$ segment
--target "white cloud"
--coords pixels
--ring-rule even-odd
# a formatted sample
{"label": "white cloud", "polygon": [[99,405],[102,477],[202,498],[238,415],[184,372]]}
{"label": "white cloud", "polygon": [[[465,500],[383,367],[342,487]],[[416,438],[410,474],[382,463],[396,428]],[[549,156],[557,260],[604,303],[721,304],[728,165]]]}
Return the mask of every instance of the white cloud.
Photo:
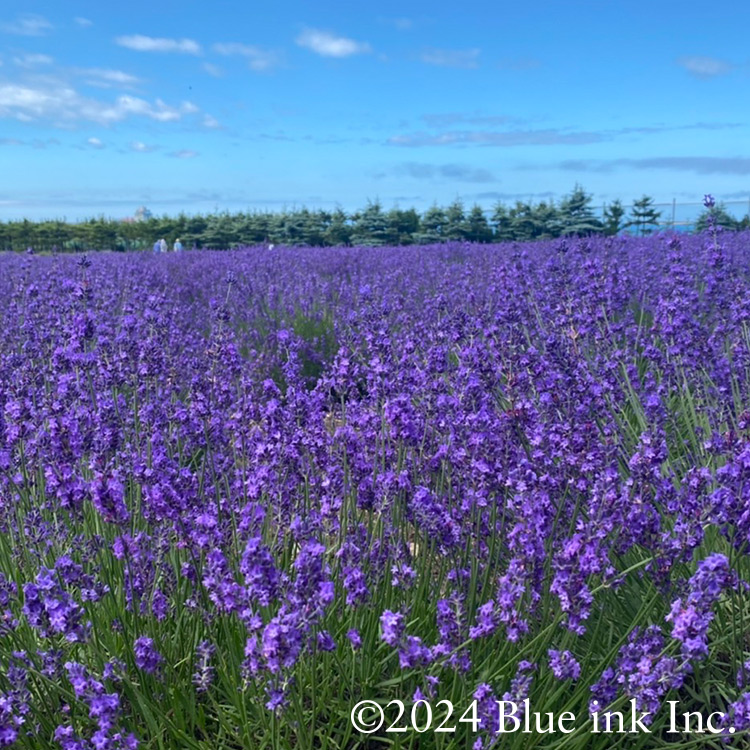
{"label": "white cloud", "polygon": [[138,51],[155,52],[173,52],[197,55],[201,55],[201,47],[196,41],[184,38],[180,39],[160,38],[141,35],[132,35],[128,36],[121,36],[114,39],[117,45]]}
{"label": "white cloud", "polygon": [[105,146],[104,142],[98,138],[94,137],[89,137],[86,142],[90,147],[97,149],[103,149]]}
{"label": "white cloud", "polygon": [[308,49],[322,56],[327,57],[343,58],[358,54],[368,53],[373,50],[367,42],[360,42],[325,31],[314,29],[306,29],[296,38],[296,43],[300,46]]}
{"label": "white cloud", "polygon": [[44,149],[50,146],[57,146],[61,145],[60,141],[55,138],[49,138],[45,140],[37,138],[28,141],[12,138],[0,138],[0,145],[24,146],[36,149]]}
{"label": "white cloud", "polygon": [[438,165],[407,162],[395,168],[395,174],[408,176],[415,179],[430,180],[441,179],[473,183],[485,183],[497,181],[495,176],[488,170],[484,168],[478,168],[462,164],[450,164]]}
{"label": "white cloud", "polygon": [[197,157],[199,155],[196,151],[188,149],[185,149],[170,153],[169,156],[176,158],[183,159],[189,159]]}
{"label": "white cloud", "polygon": [[51,80],[37,85],[9,84],[0,84],[0,118],[11,118],[21,121],[47,120],[57,127],[69,127],[83,121],[97,123],[101,125],[111,125],[131,117],[142,117],[160,122],[172,122],[180,120],[184,115],[195,114],[199,109],[190,102],[183,102],[177,107],[168,105],[160,99],[150,102],[141,98],[128,95],[120,95],[113,101],[103,101],[83,96],[71,86],[58,80]]}
{"label": "white cloud", "polygon": [[93,23],[91,20],[84,17],[76,17],[74,20],[76,24],[83,28],[92,27]]}
{"label": "white cloud", "polygon": [[218,43],[213,45],[214,52],[226,56],[241,56],[247,58],[249,66],[252,70],[259,71],[264,71],[276,66],[279,62],[279,58],[278,54],[272,51],[263,49],[254,45],[232,42]]}
{"label": "white cloud", "polygon": [[0,31],[7,33],[25,36],[43,36],[54,27],[48,20],[42,16],[34,14],[19,15],[14,22],[0,24]]}
{"label": "white cloud", "polygon": [[88,77],[87,84],[105,88],[114,87],[132,88],[140,82],[139,78],[133,75],[118,70],[97,68],[87,68],[83,69],[76,69],[74,72],[82,76]]}
{"label": "white cloud", "polygon": [[729,73],[735,67],[730,63],[721,59],[705,56],[688,56],[680,58],[677,62],[692,75],[701,78],[711,78]]}
{"label": "white cloud", "polygon": [[578,131],[572,132],[555,129],[545,130],[485,131],[466,130],[437,133],[416,133],[393,136],[386,141],[390,145],[409,147],[471,145],[506,147],[552,145],[582,145],[602,142],[611,138],[607,133],[591,131]]}
{"label": "white cloud", "polygon": [[205,71],[210,75],[214,77],[219,78],[223,76],[224,72],[221,67],[211,63],[205,62],[202,66]]}
{"label": "white cloud", "polygon": [[398,30],[403,31],[411,29],[414,25],[413,20],[408,18],[402,17],[391,19],[391,24]]}
{"label": "white cloud", "polygon": [[157,149],[158,147],[154,145],[148,145],[140,141],[134,141],[130,143],[130,150],[140,153],[148,153],[153,151]]}
{"label": "white cloud", "polygon": [[467,69],[474,69],[479,67],[479,62],[480,50],[477,48],[466,50],[451,50],[432,48],[428,48],[421,54],[420,59],[424,62],[428,64],[444,67],[449,67]]}
{"label": "white cloud", "polygon": [[52,57],[44,54],[23,54],[25,55],[13,57],[13,62],[16,66],[26,68],[32,68],[41,65],[48,65],[53,63],[54,61]]}
{"label": "white cloud", "polygon": [[204,127],[212,129],[219,129],[222,127],[220,123],[216,118],[209,114],[206,114],[203,119],[203,123]]}

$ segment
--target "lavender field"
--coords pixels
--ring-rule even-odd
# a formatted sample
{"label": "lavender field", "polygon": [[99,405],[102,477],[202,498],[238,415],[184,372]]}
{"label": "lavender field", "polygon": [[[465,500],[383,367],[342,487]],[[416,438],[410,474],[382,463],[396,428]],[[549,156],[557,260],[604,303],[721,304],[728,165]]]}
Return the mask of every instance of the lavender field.
{"label": "lavender field", "polygon": [[[0,256],[0,746],[70,750],[264,748],[566,748],[747,747],[750,714],[750,234],[706,234],[699,236],[617,237],[484,246],[463,244],[402,248],[262,249],[210,253]],[[575,715],[572,732],[545,733],[546,718],[531,732],[499,732],[498,703],[528,699],[533,711]],[[679,701],[679,712],[722,713],[716,734],[670,733],[668,701]],[[592,714],[607,709],[629,713],[634,704],[648,729],[620,734],[592,733]],[[384,706],[386,722],[370,735],[352,726],[352,708],[365,699]],[[404,701],[403,732],[386,732],[399,717],[393,699]],[[378,711],[359,716],[374,729]]]}

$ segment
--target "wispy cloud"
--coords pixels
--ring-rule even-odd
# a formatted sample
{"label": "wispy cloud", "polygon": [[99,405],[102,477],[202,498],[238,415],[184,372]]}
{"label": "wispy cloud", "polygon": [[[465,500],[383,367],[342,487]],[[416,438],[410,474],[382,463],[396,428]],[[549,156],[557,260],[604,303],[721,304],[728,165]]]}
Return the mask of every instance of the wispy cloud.
{"label": "wispy cloud", "polygon": [[393,136],[386,141],[388,145],[408,147],[471,145],[506,147],[529,145],[580,145],[600,142],[606,139],[603,133],[582,131],[574,132],[552,129],[545,130],[520,130],[500,132],[494,131],[475,131],[471,130],[449,131],[441,133],[417,133]]}
{"label": "wispy cloud", "polygon": [[167,154],[171,157],[181,159],[190,159],[199,156],[199,153],[193,150],[189,149],[184,149],[176,151]]}
{"label": "wispy cloud", "polygon": [[15,56],[12,60],[16,66],[24,68],[32,68],[40,66],[52,64],[54,61],[52,57],[44,54],[23,54],[25,55]]}
{"label": "wispy cloud", "polygon": [[676,131],[693,130],[705,130],[710,131],[739,128],[737,127],[744,127],[744,123],[704,122],[679,125],[658,125],[648,126],[626,127],[617,130],[609,131],[612,136],[635,134],[653,134]]}
{"label": "wispy cloud", "polygon": [[87,78],[86,83],[97,87],[104,88],[118,87],[121,88],[132,88],[140,83],[140,79],[133,75],[119,70],[98,68],[85,68],[81,69],[74,69],[73,73]]}
{"label": "wispy cloud", "polygon": [[531,193],[513,193],[493,191],[488,191],[471,194],[473,195],[467,196],[477,200],[497,200],[501,201],[510,200],[522,200],[541,199],[541,200],[554,198],[556,194],[552,191],[546,191]]}
{"label": "wispy cloud", "polygon": [[123,47],[137,51],[169,53],[179,53],[195,55],[201,55],[201,47],[199,43],[191,39],[184,38],[179,39],[152,37],[143,35],[131,35],[129,36],[120,36],[115,39],[116,44]]}
{"label": "wispy cloud", "polygon": [[485,115],[477,113],[471,114],[452,112],[446,113],[429,113],[421,116],[421,120],[431,127],[440,128],[454,126],[459,124],[474,125],[485,125],[496,126],[524,122],[523,118],[507,115]]}
{"label": "wispy cloud", "polygon": [[24,140],[13,138],[0,138],[0,145],[5,146],[19,146],[30,147],[34,149],[45,149],[51,146],[57,146],[61,145],[59,140],[55,138],[40,139],[36,138],[29,140]]}
{"label": "wispy cloud", "polygon": [[209,114],[205,114],[202,121],[203,126],[210,129],[220,129],[222,126],[220,122],[216,118]]}
{"label": "wispy cloud", "polygon": [[411,162],[407,162],[397,166],[394,170],[396,174],[423,180],[437,180],[441,179],[472,183],[485,183],[497,181],[495,176],[487,169],[458,164],[451,164],[437,165]]}
{"label": "wispy cloud", "polygon": [[480,49],[476,48],[465,50],[454,50],[434,48],[428,48],[421,53],[420,58],[424,63],[437,66],[464,69],[475,69],[479,67],[479,58],[481,53]]}
{"label": "wispy cloud", "polygon": [[224,43],[218,43],[213,45],[214,51],[223,56],[238,56],[246,58],[249,66],[252,70],[260,72],[269,70],[279,64],[280,58],[279,53],[264,49],[257,46],[234,42],[226,42]]}
{"label": "wispy cloud", "polygon": [[83,28],[87,28],[93,25],[93,21],[87,18],[83,17],[76,17],[74,20],[77,25]]}
{"label": "wispy cloud", "polygon": [[213,77],[218,78],[222,77],[224,75],[224,71],[221,67],[209,62],[205,62],[202,66],[203,70]]}
{"label": "wispy cloud", "polygon": [[693,76],[704,79],[708,79],[727,74],[732,71],[735,66],[729,62],[718,58],[707,56],[686,56],[678,59],[677,63]]}
{"label": "wispy cloud", "polygon": [[170,106],[159,98],[152,102],[138,97],[122,95],[111,101],[104,101],[83,96],[71,86],[62,81],[50,80],[40,84],[0,84],[0,118],[11,118],[21,121],[46,121],[57,127],[71,127],[80,122],[95,122],[102,125],[111,125],[132,117],[141,117],[159,122],[177,122],[186,115],[194,114],[199,110],[193,103],[185,101],[178,106]]}
{"label": "wispy cloud", "polygon": [[104,142],[100,139],[96,137],[91,137],[86,140],[86,144],[90,147],[99,150],[105,148]]}
{"label": "wispy cloud", "polygon": [[0,24],[0,31],[11,34],[26,36],[42,36],[52,30],[53,26],[47,19],[42,16],[34,14],[25,14],[17,17],[15,21]]}
{"label": "wispy cloud", "polygon": [[135,152],[142,153],[149,153],[158,150],[159,146],[147,144],[141,141],[132,141],[129,145],[130,149]]}
{"label": "wispy cloud", "polygon": [[588,160],[569,160],[561,162],[558,166],[563,170],[582,172],[586,171],[606,173],[622,167],[640,170],[666,170],[682,172],[691,172],[702,175],[717,174],[739,175],[743,176],[750,175],[750,157],[740,157],[676,156],[674,157],[656,157],[640,159]]}
{"label": "wispy cloud", "polygon": [[542,63],[539,59],[533,58],[506,58],[498,61],[497,66],[500,70],[517,71],[525,71],[537,69],[541,67]]}
{"label": "wispy cloud", "polygon": [[368,43],[357,41],[322,30],[307,28],[296,39],[297,45],[310,50],[319,55],[326,57],[343,58],[371,52],[372,48]]}
{"label": "wispy cloud", "polygon": [[[719,122],[699,122],[682,125],[664,125],[632,126],[609,130],[595,131],[576,131],[568,129],[543,129],[487,130],[455,129],[438,132],[419,132],[393,136],[387,140],[388,145],[407,147],[442,146],[464,146],[468,145],[508,147],[529,145],[533,146],[554,145],[582,145],[610,141],[623,136],[652,135],[676,131],[693,130],[721,130],[742,127],[743,123]],[[499,125],[522,121],[509,116],[477,115],[467,115],[459,113],[422,115],[423,121],[437,129],[458,124]]]}
{"label": "wispy cloud", "polygon": [[378,20],[381,23],[392,27],[399,31],[406,31],[410,30],[414,27],[415,23],[413,19],[405,17],[383,17]]}

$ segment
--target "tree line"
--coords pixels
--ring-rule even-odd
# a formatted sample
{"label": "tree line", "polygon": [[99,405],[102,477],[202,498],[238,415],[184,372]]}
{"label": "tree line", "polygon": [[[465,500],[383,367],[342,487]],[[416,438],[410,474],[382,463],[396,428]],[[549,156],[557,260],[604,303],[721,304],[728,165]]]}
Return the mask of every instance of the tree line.
{"label": "tree line", "polygon": [[[623,231],[645,236],[654,231],[663,223],[652,197],[645,195],[627,209],[618,199],[605,206],[600,219],[592,208],[592,196],[577,184],[558,204],[553,201],[498,203],[489,214],[476,204],[468,209],[459,198],[446,207],[434,205],[420,214],[414,208],[385,210],[379,201],[371,201],[361,210],[349,213],[340,208],[331,211],[302,208],[280,212],[249,212],[149,217],[139,221],[125,221],[102,217],[75,223],[60,220],[0,222],[0,251],[21,251],[31,248],[35,251],[149,250],[157,239],[164,238],[171,245],[179,237],[184,247],[224,249],[240,245],[271,244],[306,246],[357,245],[369,246],[427,244],[449,241],[489,242],[518,241],[599,234],[614,236]],[[710,222],[734,230],[750,228],[750,215],[737,221],[719,204],[703,212],[695,224],[698,231],[707,227]]]}

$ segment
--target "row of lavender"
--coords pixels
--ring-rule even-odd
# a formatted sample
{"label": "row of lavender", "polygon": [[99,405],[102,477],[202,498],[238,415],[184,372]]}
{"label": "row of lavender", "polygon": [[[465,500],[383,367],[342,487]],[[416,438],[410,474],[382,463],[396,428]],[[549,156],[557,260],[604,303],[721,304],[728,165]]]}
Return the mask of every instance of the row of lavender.
{"label": "row of lavender", "polygon": [[[585,720],[570,735],[498,734],[496,700],[530,700],[538,709],[586,717],[597,707],[621,708],[634,699],[652,732],[629,738],[633,747],[666,744],[664,701],[680,700],[687,710],[726,712],[721,740],[742,738],[750,723],[750,611],[750,501],[750,236],[618,238],[482,247],[455,245],[402,249],[260,249],[181,256],[1,257],[0,274],[0,746],[81,748],[353,747],[363,738],[350,726],[349,711],[361,699],[448,699],[463,709],[476,700],[479,724],[459,724],[457,733],[420,735],[420,746],[609,747],[611,737],[592,735]],[[388,736],[405,747],[415,738],[409,733]]]}

